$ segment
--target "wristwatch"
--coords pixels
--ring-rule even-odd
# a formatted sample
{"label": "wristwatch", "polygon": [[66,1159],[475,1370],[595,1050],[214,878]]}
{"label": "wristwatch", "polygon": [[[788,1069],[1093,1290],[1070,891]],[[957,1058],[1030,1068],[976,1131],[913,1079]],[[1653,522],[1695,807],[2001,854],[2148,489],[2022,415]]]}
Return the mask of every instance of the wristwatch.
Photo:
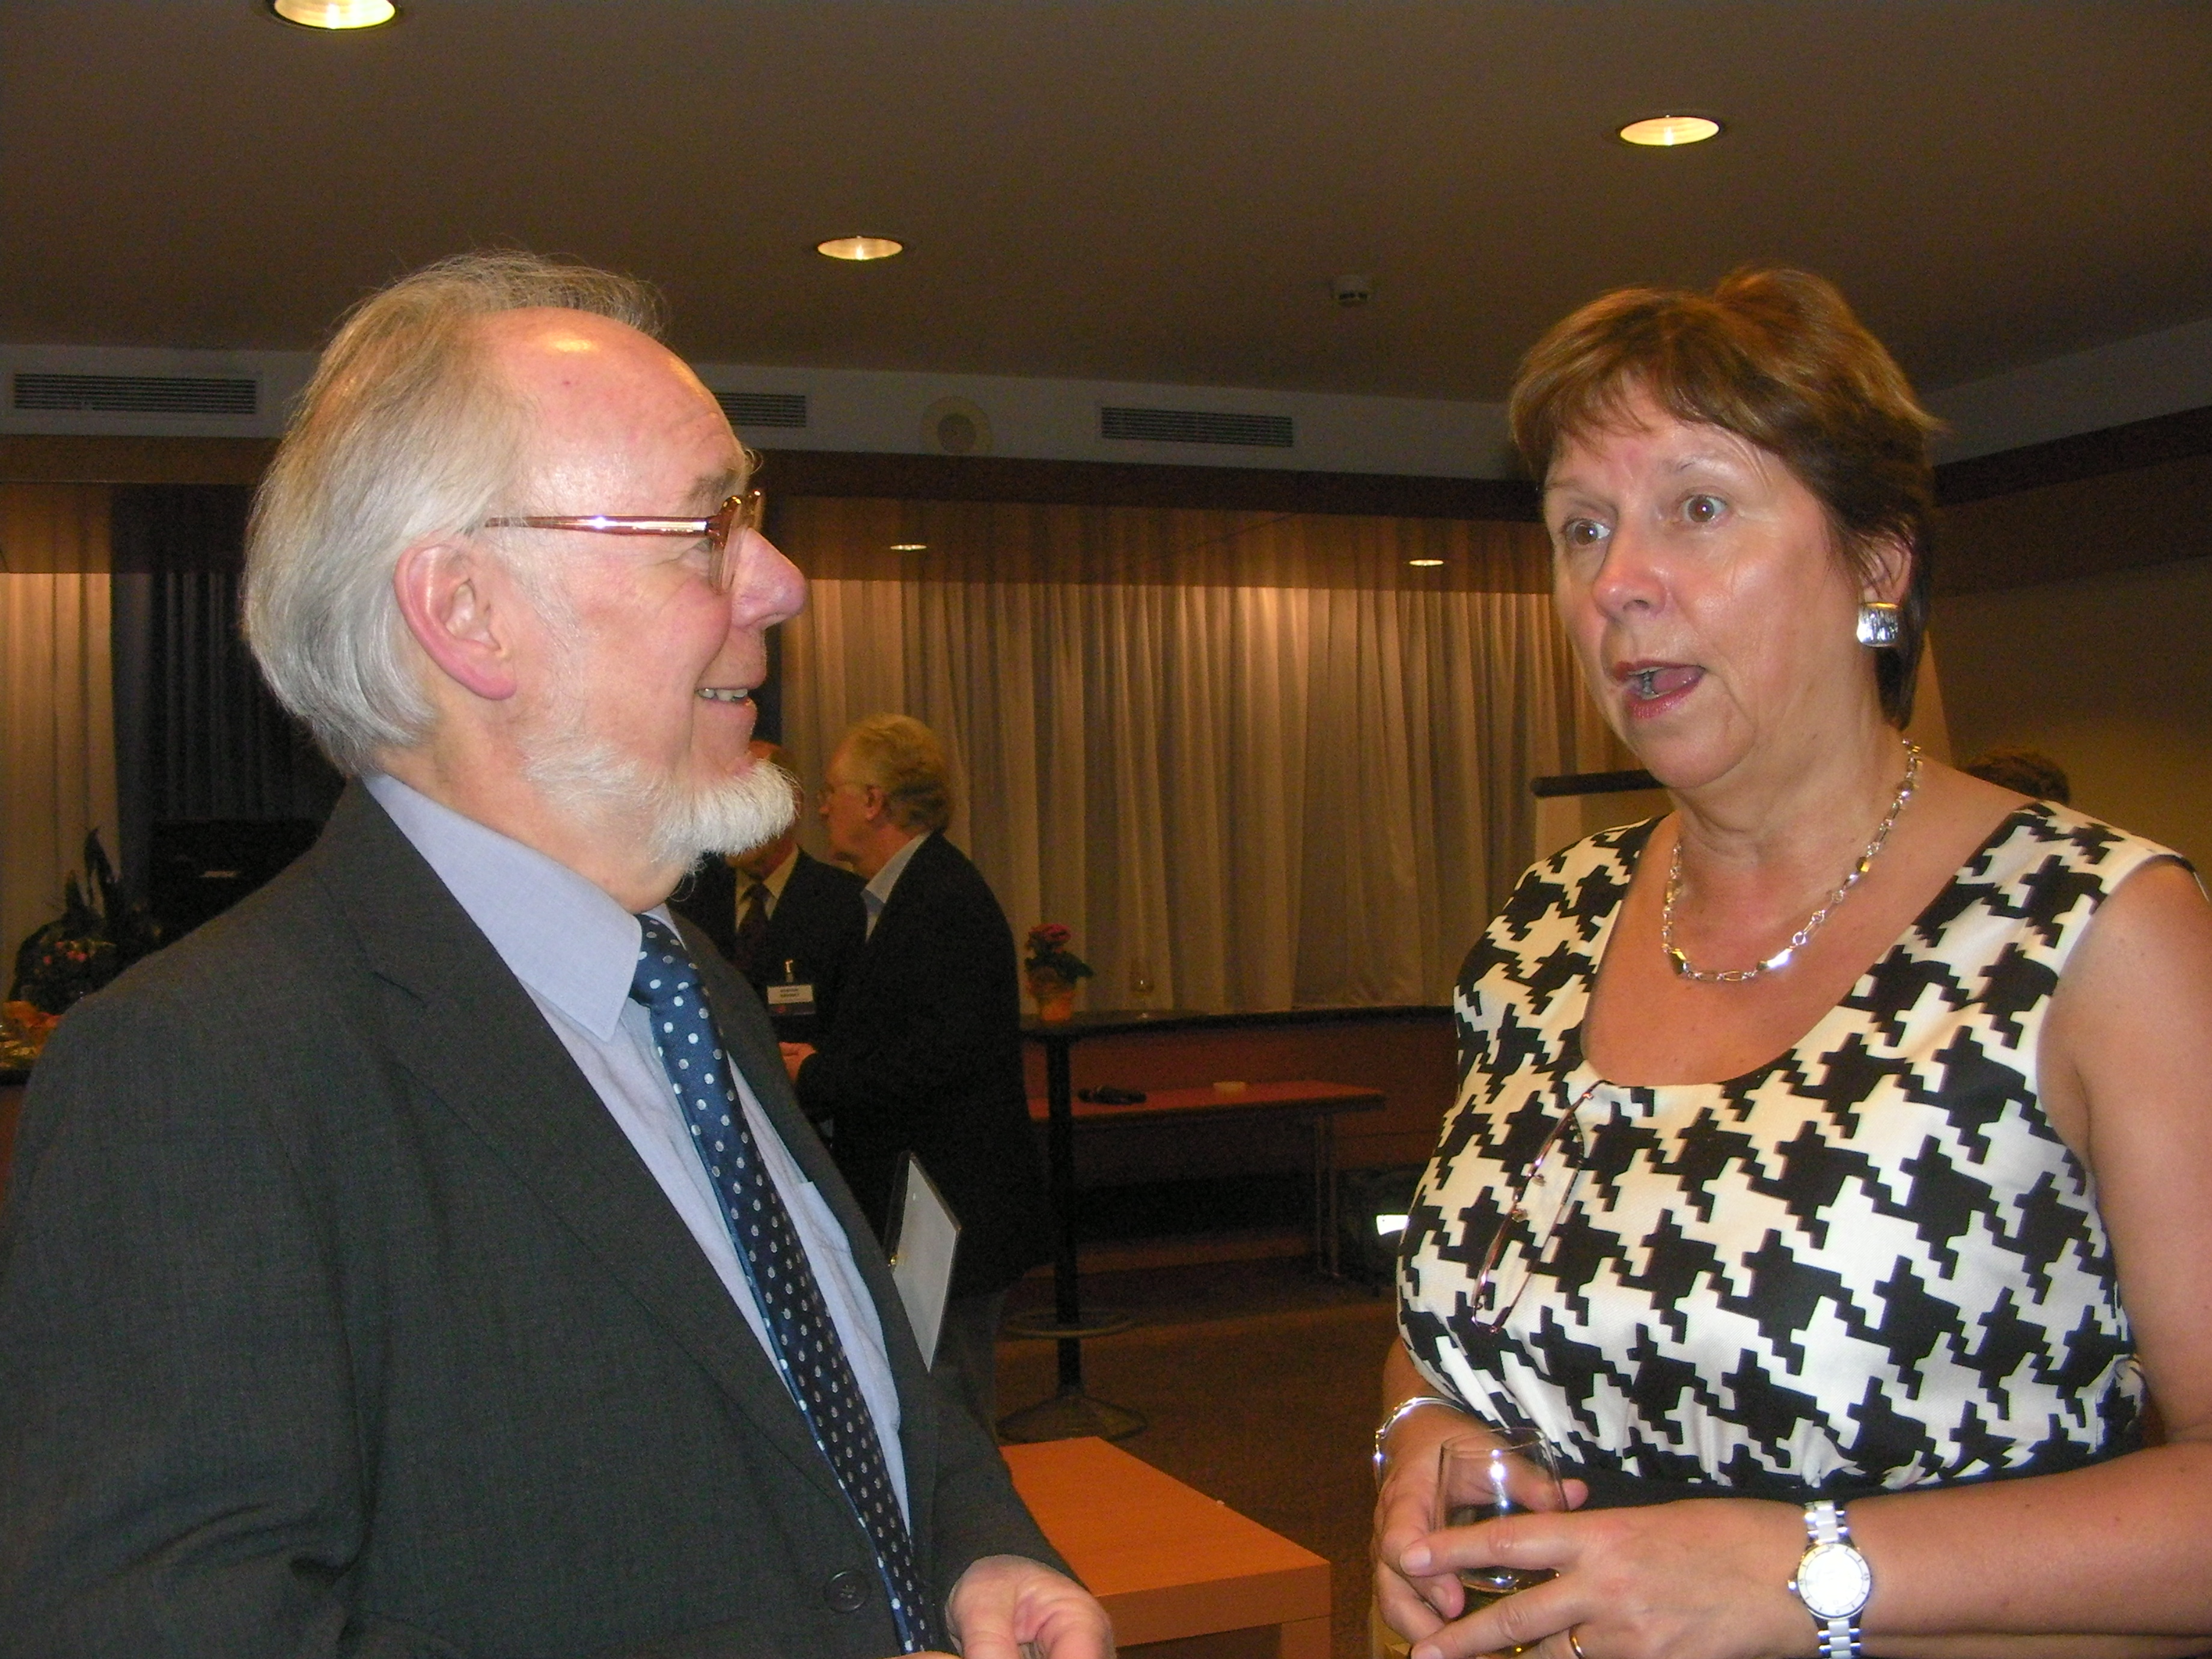
{"label": "wristwatch", "polygon": [[1859,1659],[1862,1650],[1858,1616],[1870,1597],[1873,1580],[1869,1563],[1851,1543],[1845,1513],[1830,1500],[1808,1504],[1803,1512],[1809,1542],[1789,1587],[1809,1612],[1819,1627],[1819,1652],[1822,1659]]}

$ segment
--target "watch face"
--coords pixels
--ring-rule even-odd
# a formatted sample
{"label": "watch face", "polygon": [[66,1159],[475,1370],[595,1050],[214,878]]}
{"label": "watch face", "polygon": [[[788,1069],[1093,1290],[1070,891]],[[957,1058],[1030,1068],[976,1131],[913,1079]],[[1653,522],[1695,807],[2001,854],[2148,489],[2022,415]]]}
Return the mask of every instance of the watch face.
{"label": "watch face", "polygon": [[1812,1548],[1802,1558],[1796,1577],[1796,1592],[1808,1610],[1822,1620],[1855,1616],[1870,1596],[1872,1574],[1860,1552],[1843,1543],[1828,1543]]}

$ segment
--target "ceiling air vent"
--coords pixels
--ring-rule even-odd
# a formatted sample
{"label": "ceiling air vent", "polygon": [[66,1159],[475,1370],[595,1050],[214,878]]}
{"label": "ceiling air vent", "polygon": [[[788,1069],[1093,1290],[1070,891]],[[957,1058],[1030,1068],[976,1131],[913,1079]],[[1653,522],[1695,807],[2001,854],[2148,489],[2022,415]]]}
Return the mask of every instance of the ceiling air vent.
{"label": "ceiling air vent", "polygon": [[803,428],[808,425],[808,397],[802,393],[715,392],[714,396],[732,423],[741,429],[761,428]]}
{"label": "ceiling air vent", "polygon": [[1295,443],[1293,419],[1290,416],[1162,409],[1105,406],[1101,408],[1101,436],[1104,439],[1249,447],[1291,447]]}
{"label": "ceiling air vent", "polygon": [[12,408],[18,411],[65,411],[156,415],[252,416],[258,413],[258,381],[252,377],[191,376],[16,372],[12,377]]}

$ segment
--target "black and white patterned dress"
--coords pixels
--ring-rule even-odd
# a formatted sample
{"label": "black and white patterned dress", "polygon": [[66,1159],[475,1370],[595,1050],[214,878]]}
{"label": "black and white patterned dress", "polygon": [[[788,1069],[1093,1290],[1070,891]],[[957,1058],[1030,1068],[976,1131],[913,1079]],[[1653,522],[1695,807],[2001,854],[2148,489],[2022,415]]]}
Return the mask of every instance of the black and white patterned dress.
{"label": "black and white patterned dress", "polygon": [[[1456,995],[1462,1082],[1410,1216],[1400,1267],[1401,1327],[1415,1363],[1432,1383],[1493,1421],[1534,1421],[1582,1468],[1619,1474],[1597,1501],[1645,1501],[1693,1482],[1796,1499],[2068,1469],[2136,1444],[2142,1387],[2091,1178],[2047,1122],[2035,1089],[2036,1042],[2061,973],[2106,894],[2164,849],[2066,810],[2038,804],[2011,815],[1843,1000],[1790,1051],[1745,1076],[1712,1084],[1626,1087],[1601,1080],[1582,1056],[1581,1028],[1603,952],[1651,823],[1601,833],[1532,868],[1467,959]],[[1494,1335],[1474,1303],[1478,1270],[1529,1164],[1571,1109],[1571,1133],[1508,1231],[1491,1284],[1511,1310]]]}

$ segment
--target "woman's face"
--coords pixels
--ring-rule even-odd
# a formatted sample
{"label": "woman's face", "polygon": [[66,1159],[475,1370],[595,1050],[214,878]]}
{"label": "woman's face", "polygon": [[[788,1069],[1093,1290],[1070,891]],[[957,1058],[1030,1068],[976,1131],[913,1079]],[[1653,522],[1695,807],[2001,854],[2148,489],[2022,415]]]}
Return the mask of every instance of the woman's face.
{"label": "woman's face", "polygon": [[1663,784],[1681,790],[1765,769],[1795,769],[1861,725],[1879,702],[1869,653],[1855,641],[1856,611],[1864,598],[1858,581],[1833,549],[1820,503],[1777,456],[1723,429],[1677,419],[1638,392],[1627,404],[1622,424],[1585,433],[1564,447],[1547,477],[1543,514],[1554,551],[1554,599],[1595,697],[1613,727]]}

